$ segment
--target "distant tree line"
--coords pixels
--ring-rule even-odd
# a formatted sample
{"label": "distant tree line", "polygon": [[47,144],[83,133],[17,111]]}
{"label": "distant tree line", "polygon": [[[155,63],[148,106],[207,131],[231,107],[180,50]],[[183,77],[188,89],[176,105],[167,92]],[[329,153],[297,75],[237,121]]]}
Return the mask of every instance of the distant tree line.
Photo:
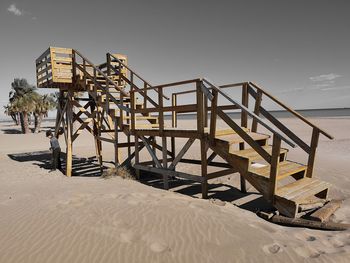
{"label": "distant tree line", "polygon": [[9,102],[5,107],[5,113],[12,118],[16,125],[21,125],[22,133],[30,133],[31,131],[29,127],[32,121],[32,117],[34,117],[34,133],[38,133],[40,130],[41,124],[44,117],[47,117],[49,111],[55,108],[57,104],[56,100],[56,96],[53,94],[47,94],[43,95],[38,93],[36,87],[28,83],[26,79],[15,78],[11,85],[11,90],[9,93]]}

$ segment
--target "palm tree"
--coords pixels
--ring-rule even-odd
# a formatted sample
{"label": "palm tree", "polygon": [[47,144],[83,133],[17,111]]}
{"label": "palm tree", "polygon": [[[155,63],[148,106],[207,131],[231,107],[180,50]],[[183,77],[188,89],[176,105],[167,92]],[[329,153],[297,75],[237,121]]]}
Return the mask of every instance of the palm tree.
{"label": "palm tree", "polygon": [[4,106],[4,113],[12,118],[15,123],[15,125],[18,125],[19,123],[19,117],[18,113],[15,109],[11,103],[8,103],[8,105]]}
{"label": "palm tree", "polygon": [[47,116],[48,112],[56,107],[56,102],[54,96],[55,95],[49,94],[43,95],[37,94],[35,100],[35,107],[33,112],[34,116],[34,123],[35,127],[34,129],[34,133],[38,133],[40,130],[41,124],[44,117]]}
{"label": "palm tree", "polygon": [[30,132],[28,118],[29,118],[29,114],[34,111],[35,107],[35,93],[28,93],[26,94],[25,94],[21,97],[17,98],[12,101],[13,105],[17,108],[20,114],[20,121],[23,134],[24,133],[28,133]]}
{"label": "palm tree", "polygon": [[9,94],[10,103],[16,111],[20,113],[20,121],[23,134],[24,133],[30,133],[28,119],[30,113],[34,110],[35,106],[35,102],[34,101],[36,94],[35,90],[35,86],[29,84],[26,79],[21,79],[17,78],[11,83],[12,89]]}

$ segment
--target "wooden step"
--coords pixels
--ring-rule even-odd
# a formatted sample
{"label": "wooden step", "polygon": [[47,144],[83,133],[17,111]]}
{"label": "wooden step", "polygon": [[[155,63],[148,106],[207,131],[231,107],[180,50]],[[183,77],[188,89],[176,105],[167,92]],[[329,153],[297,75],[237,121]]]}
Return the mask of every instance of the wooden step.
{"label": "wooden step", "polygon": [[310,197],[315,196],[323,199],[327,199],[328,191],[330,187],[329,183],[313,178],[308,178],[306,177],[291,183],[283,186],[277,189],[275,196],[274,206],[282,213],[287,216],[292,217],[296,217],[298,210],[299,204],[305,203]]}
{"label": "wooden step", "polygon": [[[135,116],[135,119],[138,120],[158,120],[158,117],[152,116]],[[131,119],[131,116],[125,116],[124,119]]]}
{"label": "wooden step", "polygon": [[291,200],[298,203],[303,203],[304,200],[321,192],[326,189],[330,187],[330,184],[326,182],[314,178],[310,178],[306,177],[289,184],[288,184],[277,189],[276,194],[276,196],[290,200]]}
{"label": "wooden step", "polygon": [[[230,153],[237,156],[249,159],[251,161],[260,160],[264,159],[252,148],[247,148],[249,149],[241,150],[230,150]],[[262,146],[263,149],[271,155],[272,153],[272,146],[268,145],[269,146]],[[280,151],[281,157],[286,154],[288,151],[288,149],[283,148],[282,147]],[[283,160],[286,158],[280,158]]]}
{"label": "wooden step", "polygon": [[[280,180],[288,176],[296,174],[301,172],[305,172],[307,168],[307,166],[294,162],[288,161],[284,161],[279,163],[279,167],[278,171],[277,180]],[[270,176],[270,165],[266,165],[262,167],[257,167],[251,166],[249,169],[249,173],[251,173],[268,179]]]}
{"label": "wooden step", "polygon": [[[145,129],[158,128],[159,126],[159,124],[137,124],[135,128],[138,129]],[[131,127],[131,124],[123,124],[124,126]]]}
{"label": "wooden step", "polygon": [[[215,133],[215,137],[218,137],[228,135],[236,134],[236,132],[232,129],[217,129]],[[251,131],[248,128],[242,127],[241,128],[247,132]],[[208,133],[210,132],[210,129],[209,128],[205,128],[204,131]]]}
{"label": "wooden step", "polygon": [[[216,137],[215,138],[220,141],[225,142],[229,145],[240,144],[238,143],[242,143],[245,141],[237,134],[232,134],[228,135],[224,135]],[[252,139],[256,141],[261,145],[266,145],[267,141],[270,137],[269,135],[260,133],[248,132],[247,133]]]}

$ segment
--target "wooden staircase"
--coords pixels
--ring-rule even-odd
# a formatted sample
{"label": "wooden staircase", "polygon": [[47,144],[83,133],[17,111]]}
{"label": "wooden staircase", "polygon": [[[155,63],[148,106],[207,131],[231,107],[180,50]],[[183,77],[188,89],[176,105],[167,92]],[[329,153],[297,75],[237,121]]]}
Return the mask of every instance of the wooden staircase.
{"label": "wooden staircase", "polygon": [[[251,82],[247,82],[218,86],[204,78],[200,78],[155,86],[149,84],[125,63],[126,58],[107,53],[107,62],[96,66],[75,50],[58,48],[48,53],[41,55],[37,61],[37,71],[38,87],[60,88],[61,100],[56,127],[56,134],[62,122],[63,128],[72,127],[70,122],[79,121],[81,125],[74,134],[66,131],[67,155],[71,144],[84,128],[95,136],[98,159],[102,167],[101,141],[112,142],[115,146],[116,154],[115,165],[124,164],[134,159],[134,167],[138,173],[142,170],[163,175],[165,190],[169,187],[168,176],[190,179],[201,183],[203,199],[208,196],[208,180],[233,173],[239,173],[241,177],[241,190],[245,192],[245,180],[255,188],[277,209],[283,214],[290,217],[296,217],[304,204],[309,204],[327,198],[330,185],[313,177],[313,171],[317,145],[320,134],[332,139],[333,137],[281,102],[263,89]],[[267,97],[311,128],[313,133],[309,144],[305,142],[263,107],[263,97]],[[287,159],[288,152],[298,145],[307,155],[307,164],[301,164]],[[194,114],[196,128],[178,127],[177,114],[190,113]],[[61,77],[59,83],[55,83],[55,70],[45,79],[45,66],[55,69],[55,62],[57,67],[71,68],[69,75]],[[197,176],[176,170],[179,162],[189,163],[200,166],[201,175]],[[196,139],[200,142],[200,160],[183,158]],[[175,89],[181,86],[194,84],[194,90],[173,92],[171,96],[171,105],[167,104],[168,97],[164,94],[166,89]],[[122,163],[117,155],[118,147],[128,147],[128,158]],[[196,102],[179,105],[179,97],[188,94],[194,95]],[[223,90],[242,89],[242,100],[238,101]],[[80,98],[88,103],[82,107],[73,92],[86,92],[89,98]],[[152,161],[141,161],[139,153],[143,147],[148,151]],[[240,113],[240,121],[235,120],[225,111],[237,109]],[[176,142],[177,138],[188,139],[180,151],[176,151]],[[169,128],[164,123],[165,112],[171,112],[172,124]],[[207,168],[208,164],[225,169],[217,172],[208,173]],[[119,143],[118,138],[119,131],[127,135],[127,142]],[[70,117],[72,111],[69,107],[77,106],[80,112]],[[70,56],[71,60],[56,57],[60,52]],[[227,127],[218,130],[218,117]],[[254,100],[254,110],[249,109],[249,96]],[[227,105],[220,105],[219,98],[229,101]],[[266,133],[257,132],[259,125],[265,128]],[[225,162],[214,161],[216,156],[220,156]],[[157,148],[162,154],[161,160],[156,153]],[[60,117],[65,110],[66,122]],[[156,137],[161,138],[161,146],[156,141]],[[248,127],[248,118],[251,118],[251,127]],[[109,140],[101,135],[110,134]],[[209,149],[213,152],[208,158],[207,154]],[[88,116],[84,119],[79,118],[83,114]],[[149,92],[155,92],[154,96],[150,97]],[[134,152],[130,152],[133,146]]]}

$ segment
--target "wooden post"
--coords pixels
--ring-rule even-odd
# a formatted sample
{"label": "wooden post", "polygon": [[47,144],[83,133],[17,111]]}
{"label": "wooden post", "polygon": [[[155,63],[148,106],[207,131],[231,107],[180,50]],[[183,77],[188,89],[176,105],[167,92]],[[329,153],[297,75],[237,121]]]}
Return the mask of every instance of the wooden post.
{"label": "wooden post", "polygon": [[275,133],[273,136],[273,144],[271,160],[270,167],[270,182],[269,197],[272,203],[274,203],[274,196],[276,191],[277,185],[277,178],[279,171],[279,164],[280,154],[281,144],[281,140]]}
{"label": "wooden post", "polygon": [[[173,128],[177,127],[177,113],[174,109],[174,111],[172,111],[172,126]],[[176,94],[172,94],[172,107],[178,106],[177,105],[177,96]]]}
{"label": "wooden post", "polygon": [[67,134],[66,153],[66,176],[71,176],[72,174],[72,136],[73,130],[72,123],[73,119],[72,115],[73,113],[72,109],[73,105],[72,103],[73,93],[72,91],[68,91],[67,98],[68,102],[67,100],[66,119]]}
{"label": "wooden post", "polygon": [[311,142],[310,147],[310,151],[308,159],[308,165],[307,169],[306,176],[307,177],[311,178],[313,173],[315,159],[317,146],[318,146],[319,135],[319,131],[317,128],[313,128]]}
{"label": "wooden post", "polygon": [[[168,168],[167,167],[167,139],[164,135],[164,121],[163,102],[163,87],[159,87],[161,88],[158,88],[158,98],[159,118],[159,129],[160,135],[162,138],[162,157],[163,161],[162,164],[164,169]],[[168,189],[169,188],[168,177],[169,177],[168,174],[164,173],[163,174],[164,189]]]}
{"label": "wooden post", "polygon": [[[242,105],[248,108],[249,104],[248,87],[248,83],[244,83],[242,87]],[[248,116],[247,112],[242,110],[241,115],[241,127],[243,127],[247,128],[248,124]],[[246,181],[243,175],[240,175],[240,184],[241,192],[245,193],[247,192],[246,187]],[[244,142],[243,142],[239,144],[239,148],[240,150],[244,150],[245,148]]]}
{"label": "wooden post", "polygon": [[218,91],[214,90],[212,91],[213,95],[213,98],[211,102],[211,113],[210,130],[210,137],[211,141],[214,141],[215,136],[216,132],[217,120],[217,115]]}
{"label": "wooden post", "polygon": [[118,126],[117,119],[115,119],[114,124],[114,145],[115,157],[114,155],[115,161],[115,167],[116,169],[119,165],[120,160],[119,157],[118,139],[119,139],[118,136]]}
{"label": "wooden post", "polygon": [[[258,90],[256,100],[254,109],[254,113],[259,116],[260,112],[260,108],[262,100],[262,96],[263,94],[261,90]],[[254,118],[253,118],[251,131],[253,132],[257,132],[258,123],[256,119]]]}
{"label": "wooden post", "polygon": [[206,140],[204,137],[204,108],[203,93],[201,89],[201,82],[197,80],[196,84],[196,88],[197,110],[197,131],[200,136],[200,148],[201,160],[202,190],[202,198],[205,199],[208,197],[207,166],[207,147]]}
{"label": "wooden post", "polygon": [[62,115],[64,114],[63,109],[64,93],[61,89],[59,92],[59,96],[57,106],[56,120],[55,125],[55,137],[58,138],[58,132],[61,125]]}
{"label": "wooden post", "polygon": [[[244,83],[242,87],[242,105],[248,108],[249,101],[247,100],[249,99],[248,94],[248,83]],[[246,111],[242,110],[241,113],[241,126],[247,128],[248,120],[248,115]]]}
{"label": "wooden post", "polygon": [[208,127],[208,99],[205,95],[204,97],[204,107],[203,105],[204,109],[204,127]]}
{"label": "wooden post", "polygon": [[[175,158],[176,152],[175,141],[175,137],[171,137],[171,150],[172,156],[171,154],[172,162]],[[174,168],[175,170],[175,167]]]}
{"label": "wooden post", "polygon": [[208,191],[207,166],[207,144],[205,140],[203,139],[200,140],[201,154],[201,172],[203,180],[202,183],[202,197],[203,199],[207,199],[208,197]]}

